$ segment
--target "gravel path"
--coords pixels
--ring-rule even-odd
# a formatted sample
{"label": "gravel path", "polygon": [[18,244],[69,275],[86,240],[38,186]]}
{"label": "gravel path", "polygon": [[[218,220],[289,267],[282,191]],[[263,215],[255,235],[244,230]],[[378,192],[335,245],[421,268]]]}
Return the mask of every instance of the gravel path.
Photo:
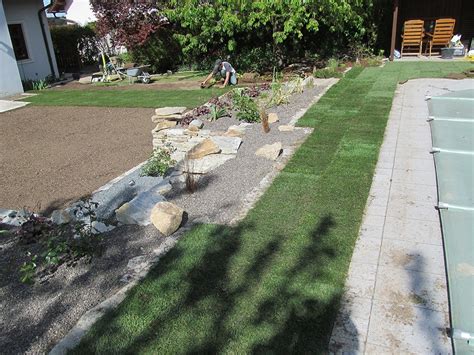
{"label": "gravel path", "polygon": [[[271,129],[269,133],[264,133],[261,124],[254,124],[247,127],[245,136],[235,159],[231,159],[221,166],[207,174],[200,182],[197,191],[192,194],[183,189],[171,193],[166,198],[186,210],[191,221],[196,218],[203,222],[209,223],[228,224],[242,208],[244,198],[272,169],[276,163],[267,159],[255,155],[256,150],[265,145],[281,141],[283,149],[287,149],[299,144],[311,131],[307,129],[296,129],[292,132],[279,132],[278,126],[288,124],[295,113],[309,104],[314,97],[320,93],[325,87],[317,86],[311,89],[307,89],[303,94],[296,94],[292,96],[289,103],[268,111],[277,113],[280,121],[269,125]],[[206,122],[204,128],[213,131],[224,131],[231,125],[238,125],[240,122],[234,118],[227,117],[214,122]]]}
{"label": "gravel path", "polygon": [[150,120],[153,110],[147,109],[77,107],[40,107],[28,106],[21,109],[0,114],[0,126],[2,130],[2,137],[0,141],[0,208],[18,209],[25,207],[46,213],[89,194],[112,179],[147,159],[152,149],[150,132],[154,125]]}
{"label": "gravel path", "polygon": [[[105,255],[95,259],[89,264],[81,262],[74,267],[60,267],[55,274],[43,283],[32,286],[22,285],[19,281],[18,268],[24,260],[24,252],[16,246],[15,237],[0,237],[0,345],[1,353],[11,354],[24,353],[43,353],[63,338],[85,312],[116,293],[124,284],[120,279],[128,272],[127,265],[130,259],[139,256],[149,259],[164,240],[153,227],[122,226],[105,235],[106,247]],[[300,109],[308,106],[315,96],[321,93],[326,86],[321,85],[292,97],[289,104],[269,111],[278,113],[281,122],[272,124],[270,133],[264,134],[260,124],[254,124],[248,128],[236,158],[229,161],[212,172],[202,181],[198,191],[192,194],[182,191],[174,191],[173,195],[167,198],[185,209],[189,215],[189,220],[199,219],[214,223],[228,223],[237,215],[241,213],[245,197],[257,187],[263,178],[273,170],[276,163],[256,156],[255,151],[266,143],[282,142],[283,149],[296,145],[310,132],[306,129],[298,129],[292,132],[278,132],[278,126],[289,122],[292,116]],[[127,149],[120,150],[120,154],[110,154],[112,146],[105,155],[97,151],[97,158],[106,157],[112,159],[118,155],[122,164],[126,166],[112,178],[145,159],[137,153],[131,154],[125,151],[134,149],[131,141],[125,145]],[[213,123],[206,123],[206,129],[225,131],[229,125],[239,123],[231,118],[225,118]],[[141,149],[152,140],[149,127],[146,137],[136,136],[132,141]],[[150,115],[147,111],[134,110],[129,111],[121,109],[117,112],[131,114],[138,111],[137,119],[145,117],[148,124]],[[97,187],[97,181],[95,186],[84,184],[84,193],[89,193]],[[130,131],[125,131],[124,136],[130,135]],[[146,124],[137,122],[138,126]],[[328,81],[320,81],[327,85]],[[90,153],[87,158],[92,160]],[[25,190],[29,192],[32,186]]]}

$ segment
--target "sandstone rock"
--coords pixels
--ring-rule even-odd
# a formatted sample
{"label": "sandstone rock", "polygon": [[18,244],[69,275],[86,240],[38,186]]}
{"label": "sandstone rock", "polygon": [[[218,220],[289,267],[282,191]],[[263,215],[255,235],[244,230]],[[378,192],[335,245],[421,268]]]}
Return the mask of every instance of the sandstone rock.
{"label": "sandstone rock", "polygon": [[173,115],[161,116],[153,115],[151,118],[152,122],[157,123],[161,121],[167,121],[165,120],[172,121],[179,121],[182,119],[182,115],[175,114],[177,115]]}
{"label": "sandstone rock", "polygon": [[242,139],[238,137],[215,136],[214,136],[210,138],[221,150],[221,154],[237,154],[237,152],[242,142]]}
{"label": "sandstone rock", "polygon": [[235,155],[227,154],[212,154],[199,159],[186,159],[180,163],[179,168],[181,171],[196,174],[205,174],[213,170],[227,161],[231,159],[235,158]]}
{"label": "sandstone rock", "polygon": [[118,221],[124,224],[136,224],[144,226],[151,224],[150,217],[150,213],[153,207],[159,202],[164,201],[164,197],[155,191],[156,192],[145,191],[137,196],[129,202],[123,204],[120,208],[115,211],[117,221]]}
{"label": "sandstone rock", "polygon": [[185,130],[182,128],[171,128],[173,129],[168,129],[166,132],[167,137],[173,136],[174,137],[179,136],[183,136]]}
{"label": "sandstone rock", "polygon": [[279,121],[279,118],[277,114],[275,113],[269,113],[268,116],[268,123],[274,123]]}
{"label": "sandstone rock", "polygon": [[221,151],[218,145],[214,143],[211,139],[206,139],[197,145],[188,152],[188,158],[191,159],[199,159],[211,154],[216,154],[220,152]]}
{"label": "sandstone rock", "polygon": [[181,225],[184,213],[183,209],[169,202],[158,202],[153,208],[150,215],[150,219],[154,226],[165,236],[169,236],[175,232]]}
{"label": "sandstone rock", "polygon": [[194,119],[194,120],[190,122],[189,126],[192,127],[196,127],[200,129],[203,128],[204,124],[201,120],[197,119]]}
{"label": "sandstone rock", "polygon": [[238,137],[242,138],[245,134],[246,130],[245,127],[241,126],[236,126],[234,125],[229,127],[226,133],[224,133],[224,136],[233,137]]}
{"label": "sandstone rock", "polygon": [[290,132],[294,131],[294,126],[290,125],[280,125],[278,128],[279,131],[282,132]]}
{"label": "sandstone rock", "polygon": [[68,223],[71,221],[71,217],[69,213],[67,211],[63,210],[55,210],[52,212],[51,219],[54,224],[55,224],[59,225]]}
{"label": "sandstone rock", "polygon": [[188,127],[188,131],[197,133],[198,131],[199,133],[200,128],[194,125],[189,125]]}
{"label": "sandstone rock", "polygon": [[162,107],[164,108],[159,108],[155,109],[155,115],[160,116],[180,115],[186,111],[186,107]]}
{"label": "sandstone rock", "polygon": [[175,121],[165,121],[167,120],[158,122],[157,126],[152,130],[152,133],[155,133],[161,131],[165,129],[168,129],[176,126],[177,122]]}
{"label": "sandstone rock", "polygon": [[265,145],[257,150],[255,154],[258,156],[260,156],[270,160],[276,160],[280,154],[282,150],[282,146],[281,142],[277,142],[273,144],[269,144]]}

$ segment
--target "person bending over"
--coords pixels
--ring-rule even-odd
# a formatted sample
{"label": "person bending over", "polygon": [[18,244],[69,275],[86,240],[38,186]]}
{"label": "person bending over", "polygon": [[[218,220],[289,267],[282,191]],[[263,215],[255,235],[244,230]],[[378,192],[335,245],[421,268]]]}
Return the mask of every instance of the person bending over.
{"label": "person bending over", "polygon": [[222,87],[223,88],[228,85],[237,85],[237,74],[235,70],[230,63],[222,60],[218,59],[215,63],[213,70],[201,84],[203,88],[207,82],[214,76],[220,75],[224,80]]}

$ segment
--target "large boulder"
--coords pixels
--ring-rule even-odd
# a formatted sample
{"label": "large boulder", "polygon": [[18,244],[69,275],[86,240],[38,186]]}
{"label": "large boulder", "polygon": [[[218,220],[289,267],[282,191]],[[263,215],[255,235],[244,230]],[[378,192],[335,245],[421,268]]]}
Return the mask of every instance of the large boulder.
{"label": "large boulder", "polygon": [[276,160],[280,154],[282,150],[282,146],[281,142],[277,142],[273,144],[269,144],[265,145],[257,150],[255,154],[258,156],[260,156],[270,160]]}
{"label": "large boulder", "polygon": [[164,201],[164,197],[158,192],[162,191],[147,191],[140,194],[127,203],[123,204],[120,208],[115,211],[117,221],[118,221],[124,224],[135,224],[145,226],[151,224],[150,217],[150,213],[154,206],[159,202]]}
{"label": "large boulder", "polygon": [[211,154],[215,154],[220,153],[221,150],[217,144],[215,143],[210,139],[205,139],[205,140],[198,144],[189,151],[187,155],[189,160],[190,159],[199,159]]}
{"label": "large boulder", "polygon": [[165,236],[169,236],[179,229],[182,222],[184,213],[183,209],[169,202],[158,202],[153,208],[150,215],[150,219],[154,226]]}
{"label": "large boulder", "polygon": [[178,168],[182,171],[187,173],[198,174],[206,174],[211,171],[215,169],[229,160],[235,158],[235,155],[229,154],[212,154],[199,159],[186,159],[181,162]]}
{"label": "large boulder", "polygon": [[237,154],[237,152],[243,140],[239,137],[216,136],[215,136],[214,136],[210,138],[221,150],[221,154]]}

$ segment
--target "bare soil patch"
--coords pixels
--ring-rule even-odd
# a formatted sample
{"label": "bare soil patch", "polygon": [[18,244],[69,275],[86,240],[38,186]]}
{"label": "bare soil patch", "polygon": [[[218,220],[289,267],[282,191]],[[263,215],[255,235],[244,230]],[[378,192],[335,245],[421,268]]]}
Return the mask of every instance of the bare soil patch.
{"label": "bare soil patch", "polygon": [[0,114],[0,125],[2,129],[2,138],[0,142],[0,184],[2,192],[0,196],[0,207],[14,209],[27,207],[46,214],[55,209],[89,194],[112,179],[147,159],[152,149],[150,132],[154,125],[151,121],[152,109],[74,107],[40,107],[28,106],[21,109]]}

